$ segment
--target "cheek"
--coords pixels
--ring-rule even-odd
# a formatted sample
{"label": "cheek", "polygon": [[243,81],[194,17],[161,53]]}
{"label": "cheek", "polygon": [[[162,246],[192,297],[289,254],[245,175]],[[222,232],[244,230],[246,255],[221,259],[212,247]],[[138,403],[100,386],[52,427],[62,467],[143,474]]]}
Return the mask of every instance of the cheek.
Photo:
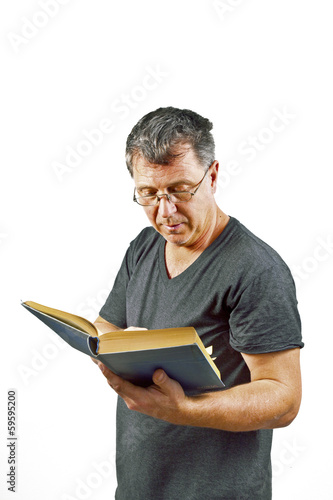
{"label": "cheek", "polygon": [[157,208],[151,208],[145,207],[144,210],[146,215],[148,219],[151,223],[153,226],[156,221],[157,214],[158,212]]}

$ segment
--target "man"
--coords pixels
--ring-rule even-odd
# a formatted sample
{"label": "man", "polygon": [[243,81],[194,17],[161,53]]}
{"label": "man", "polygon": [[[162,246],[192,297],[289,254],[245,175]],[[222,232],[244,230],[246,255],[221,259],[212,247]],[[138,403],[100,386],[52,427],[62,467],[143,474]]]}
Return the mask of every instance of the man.
{"label": "man", "polygon": [[213,347],[213,356],[226,386],[225,390],[187,397],[179,384],[160,369],[153,374],[153,385],[147,388],[138,387],[118,377],[99,362],[100,367],[109,384],[118,395],[117,420],[117,500],[128,500],[270,499],[271,495],[271,473],[270,458],[272,429],[289,425],[298,413],[301,397],[299,354],[302,344],[294,283],[289,270],[276,252],[255,236],[234,218],[225,214],[215,202],[219,165],[215,158],[211,122],[193,112],[169,107],[159,109],[143,117],[133,129],[127,140],[126,162],[135,184],[134,201],[143,206],[152,227],[145,228],[130,245],[112,290],[96,321],[96,326],[103,332],[131,327],[152,329],[191,326],[195,327],[206,347]]}

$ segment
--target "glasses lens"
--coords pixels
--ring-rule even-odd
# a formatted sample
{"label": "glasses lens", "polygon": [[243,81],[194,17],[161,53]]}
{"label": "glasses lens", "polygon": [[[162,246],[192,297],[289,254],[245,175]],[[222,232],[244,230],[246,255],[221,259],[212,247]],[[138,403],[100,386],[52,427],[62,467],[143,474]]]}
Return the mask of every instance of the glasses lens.
{"label": "glasses lens", "polygon": [[140,205],[145,206],[149,206],[156,205],[158,201],[158,198],[155,196],[148,196],[146,197],[142,197],[136,198],[137,203]]}
{"label": "glasses lens", "polygon": [[181,192],[177,193],[174,193],[170,194],[170,201],[174,203],[184,202],[188,202],[192,198],[192,194],[189,192]]}
{"label": "glasses lens", "polygon": [[[173,203],[177,203],[186,202],[190,201],[192,197],[192,193],[190,192],[179,192],[177,193],[171,193],[168,197],[169,200]],[[139,205],[146,206],[153,206],[157,204],[158,202],[158,196],[144,196],[146,197],[141,197],[135,198],[135,199]]]}

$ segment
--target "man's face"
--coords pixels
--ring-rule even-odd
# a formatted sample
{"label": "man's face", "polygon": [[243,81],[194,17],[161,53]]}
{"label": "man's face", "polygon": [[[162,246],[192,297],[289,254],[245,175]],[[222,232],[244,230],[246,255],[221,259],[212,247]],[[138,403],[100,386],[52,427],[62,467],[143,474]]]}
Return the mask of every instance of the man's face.
{"label": "man's face", "polygon": [[[166,197],[162,197],[157,206],[143,207],[151,224],[168,242],[176,245],[196,248],[205,243],[217,207],[213,196],[216,189],[218,163],[214,161],[198,190],[189,202],[177,203],[169,202]],[[142,196],[180,191],[194,191],[197,185],[203,177],[205,172],[191,148],[183,146],[180,151],[186,153],[175,159],[170,165],[157,165],[148,163],[140,156],[134,162],[133,176],[136,188],[136,196]]]}

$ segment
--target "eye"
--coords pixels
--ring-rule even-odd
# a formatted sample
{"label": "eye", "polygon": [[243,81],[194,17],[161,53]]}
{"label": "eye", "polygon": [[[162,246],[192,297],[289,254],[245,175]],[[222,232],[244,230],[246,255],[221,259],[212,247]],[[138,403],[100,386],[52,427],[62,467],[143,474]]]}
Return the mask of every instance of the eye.
{"label": "eye", "polygon": [[177,186],[173,188],[171,188],[173,189],[169,191],[172,193],[176,193],[179,192],[188,191],[190,187],[182,185],[181,186]]}
{"label": "eye", "polygon": [[139,190],[137,191],[139,196],[143,197],[144,196],[154,196],[156,193],[156,191],[154,191],[147,189],[142,189],[144,190]]}

